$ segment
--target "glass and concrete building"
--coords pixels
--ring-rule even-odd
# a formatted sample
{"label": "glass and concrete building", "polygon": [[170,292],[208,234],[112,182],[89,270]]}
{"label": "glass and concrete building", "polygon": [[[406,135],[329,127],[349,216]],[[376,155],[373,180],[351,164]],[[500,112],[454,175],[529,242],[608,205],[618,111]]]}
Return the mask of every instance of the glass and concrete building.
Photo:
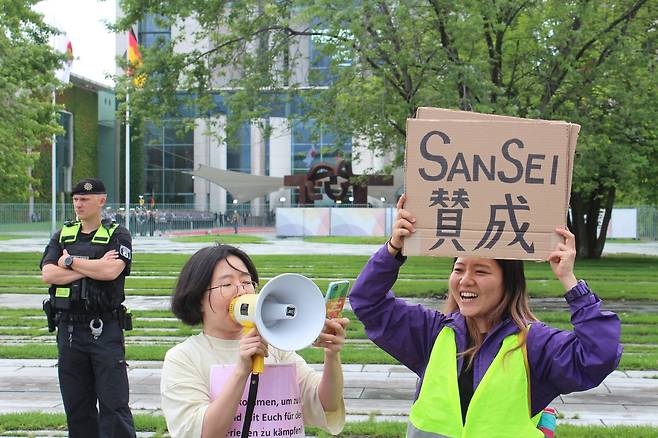
{"label": "glass and concrete building", "polygon": [[[70,86],[56,96],[56,102],[64,107],[59,112],[59,120],[64,132],[56,137],[56,143],[57,193],[70,193],[73,183],[81,178],[98,177],[104,181],[108,194],[108,202],[120,202],[120,174],[121,170],[118,128],[116,121],[116,102],[114,90],[107,86],[71,73]],[[41,155],[39,165],[43,170],[38,176],[42,179],[43,200],[50,200],[50,173],[45,170],[50,168],[50,145],[45,145]]]}
{"label": "glass and concrete building", "polygon": [[[197,168],[201,164],[216,168],[259,175],[278,176],[307,172],[314,165],[320,162],[335,163],[337,156],[350,160],[352,154],[352,140],[337,145],[337,137],[331,131],[316,127],[313,121],[290,123],[289,118],[294,115],[294,104],[280,108],[273,108],[270,117],[260,122],[272,128],[270,138],[264,138],[258,125],[246,123],[241,126],[233,144],[220,144],[218,138],[224,138],[221,131],[215,135],[207,135],[209,128],[207,119],[198,119],[194,131],[183,134],[177,129],[179,121],[175,119],[166,120],[159,126],[148,123],[144,137],[144,174],[142,191],[147,199],[152,194],[158,203],[177,203],[194,204],[197,209],[219,212],[225,212],[236,202],[243,206],[248,202],[254,214],[261,214],[277,207],[295,205],[297,199],[296,188],[281,189],[260,199],[234,199],[227,190],[201,178],[194,179],[188,172]],[[324,87],[331,79],[329,75],[329,61],[317,52],[311,38],[301,41],[299,48],[311,62],[302,63],[296,74],[296,79],[310,93],[316,87]],[[179,32],[192,33],[195,23],[189,20],[174,28],[161,28],[153,16],[146,16],[135,30],[140,46],[148,47],[156,43],[159,38],[169,41]],[[359,165],[354,165],[355,173],[382,165],[381,160],[365,152]],[[219,91],[216,96],[216,112],[209,116],[221,119],[226,117],[222,95]],[[117,36],[117,55],[125,53],[127,43],[125,34]]]}

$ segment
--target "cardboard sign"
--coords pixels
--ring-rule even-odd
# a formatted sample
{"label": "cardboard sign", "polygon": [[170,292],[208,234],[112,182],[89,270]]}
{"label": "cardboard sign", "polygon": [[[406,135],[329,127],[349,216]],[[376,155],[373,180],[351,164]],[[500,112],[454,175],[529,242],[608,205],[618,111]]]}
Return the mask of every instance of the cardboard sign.
{"label": "cardboard sign", "polygon": [[[421,107],[417,109],[416,116],[417,119],[437,120],[487,120],[512,121],[526,123],[557,123],[562,124],[566,122],[562,121],[553,121],[538,119],[527,119],[516,117],[472,112],[429,107]],[[576,124],[571,124],[571,133],[569,145],[569,152],[567,155],[567,161],[568,169],[573,169],[573,157],[575,152],[580,126]],[[572,171],[567,172],[568,182],[567,205],[568,207],[572,178]]]}
{"label": "cardboard sign", "polygon": [[421,107],[416,115],[435,119],[408,119],[405,170],[406,209],[416,215],[415,233],[404,241],[404,255],[422,255],[445,256],[475,255],[491,258],[545,260],[561,239],[553,230],[565,226],[570,194],[573,159],[579,126],[564,122],[534,120]]}
{"label": "cardboard sign", "polygon": [[[268,365],[260,376],[257,397],[250,427],[250,437],[274,437],[279,436],[303,438],[305,436],[300,391],[296,376],[296,369],[294,364]],[[233,371],[235,365],[216,365],[211,368],[210,396],[211,400],[215,400]],[[245,414],[249,387],[247,382],[232,425],[226,436],[231,437],[240,437]]]}

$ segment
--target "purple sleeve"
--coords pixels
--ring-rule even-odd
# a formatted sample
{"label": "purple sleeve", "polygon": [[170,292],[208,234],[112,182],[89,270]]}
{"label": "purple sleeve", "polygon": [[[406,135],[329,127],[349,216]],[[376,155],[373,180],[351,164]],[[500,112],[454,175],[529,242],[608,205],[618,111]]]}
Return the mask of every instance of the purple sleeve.
{"label": "purple sleeve", "polygon": [[597,386],[618,366],[623,348],[620,344],[620,321],[617,315],[611,312],[601,310],[601,300],[582,282],[578,287],[587,289],[581,294],[574,294],[574,290],[569,291],[565,297],[570,306],[573,331],[561,330],[547,326],[541,323],[534,323],[529,331],[527,348],[531,375],[532,403],[533,414],[549,404],[557,395],[587,390]]}
{"label": "purple sleeve", "polygon": [[351,306],[359,320],[364,324],[368,338],[381,348],[417,374],[421,376],[429,359],[435,337],[442,326],[445,316],[438,312],[426,308],[421,305],[411,305],[400,299],[396,298],[391,289],[395,282],[402,262],[391,256],[385,245],[372,256],[355,281],[349,296]]}

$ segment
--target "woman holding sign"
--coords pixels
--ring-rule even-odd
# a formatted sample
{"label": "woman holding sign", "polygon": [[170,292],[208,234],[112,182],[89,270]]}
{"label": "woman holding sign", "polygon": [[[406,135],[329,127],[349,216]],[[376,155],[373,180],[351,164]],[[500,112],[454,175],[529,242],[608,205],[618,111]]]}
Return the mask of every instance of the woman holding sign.
{"label": "woman holding sign", "polygon": [[340,352],[345,340],[346,317],[327,320],[321,334],[313,345],[324,348],[324,365],[322,373],[314,372],[297,353],[280,351],[266,344],[255,329],[243,336],[242,326],[231,318],[228,312],[229,304],[234,297],[240,294],[254,293],[258,282],[258,274],[252,260],[242,251],[228,244],[202,248],[188,260],[181,271],[172,300],[172,312],[186,324],[192,326],[202,323],[203,331],[168,350],[163,365],[161,379],[162,407],[171,437],[239,437],[244,420],[245,402],[242,395],[252,370],[252,356],[257,355],[265,356],[266,371],[261,375],[250,431],[269,430],[269,435],[257,433],[258,436],[304,436],[304,424],[321,428],[333,434],[339,433],[344,426],[345,412],[343,397],[343,382]]}
{"label": "woman holding sign", "polygon": [[349,301],[357,317],[364,323],[368,338],[420,376],[417,397],[411,409],[407,431],[407,437],[544,437],[537,427],[542,410],[559,395],[596,387],[617,367],[621,355],[619,318],[615,314],[600,310],[601,302],[584,281],[577,281],[573,271],[576,252],[574,235],[563,229],[555,230],[564,239],[548,257],[552,270],[566,291],[565,298],[571,308],[573,331],[561,330],[547,326],[537,320],[529,309],[523,265],[520,260],[497,260],[469,256],[456,258],[449,279],[448,299],[443,312],[408,304],[390,291],[405,260],[401,253],[404,239],[414,233],[414,214],[404,209],[405,195],[398,202],[398,213],[391,238],[367,263],[352,288]]}

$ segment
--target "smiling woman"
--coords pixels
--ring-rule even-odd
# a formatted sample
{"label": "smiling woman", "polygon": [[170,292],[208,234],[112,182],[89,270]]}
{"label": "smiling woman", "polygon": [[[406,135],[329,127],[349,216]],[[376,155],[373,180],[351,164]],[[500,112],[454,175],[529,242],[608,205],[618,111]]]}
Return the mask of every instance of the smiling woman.
{"label": "smiling woman", "polygon": [[[584,281],[577,281],[573,271],[575,256],[575,236],[565,229],[555,230],[563,240],[548,257],[553,272],[566,291],[565,298],[571,309],[574,331],[559,330],[541,323],[529,309],[523,263],[517,260],[501,260],[467,256],[455,258],[450,276],[448,300],[442,312],[407,303],[396,297],[391,290],[406,259],[400,252],[405,238],[415,232],[413,214],[403,208],[407,198],[403,195],[398,203],[398,213],[391,238],[368,262],[355,282],[350,295],[350,302],[355,314],[363,323],[370,339],[417,374],[420,378],[417,398],[412,406],[407,429],[407,437],[543,437],[545,429],[540,419],[545,408],[560,394],[586,390],[599,385],[618,365],[621,355],[619,318],[615,314],[601,310],[601,302]],[[553,436],[547,429],[546,436]]]}
{"label": "smiling woman", "polygon": [[472,344],[462,355],[468,360],[469,368],[482,345],[484,338],[494,325],[507,318],[512,319],[518,328],[524,329],[526,324],[537,320],[529,308],[523,264],[520,260],[498,260],[476,257],[460,257],[455,259],[452,272],[449,279],[449,293],[442,312],[449,314],[457,311],[465,317],[468,334]]}

